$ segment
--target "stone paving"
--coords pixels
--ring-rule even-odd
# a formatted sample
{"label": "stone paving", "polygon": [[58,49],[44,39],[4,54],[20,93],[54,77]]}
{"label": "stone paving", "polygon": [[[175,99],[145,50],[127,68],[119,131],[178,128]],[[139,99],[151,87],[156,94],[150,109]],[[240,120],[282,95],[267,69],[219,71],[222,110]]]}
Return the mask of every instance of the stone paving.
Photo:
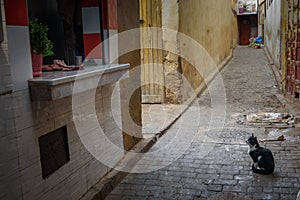
{"label": "stone paving", "polygon": [[[262,124],[251,124],[237,123],[239,117],[250,113],[263,112],[286,112],[283,106],[277,99],[278,88],[267,60],[262,49],[252,49],[245,47],[237,47],[234,52],[233,58],[221,73],[224,82],[212,81],[210,90],[203,93],[167,131],[149,151],[143,155],[132,170],[105,199],[121,199],[125,200],[144,199],[282,199],[295,200],[300,187],[300,130],[295,128],[279,127],[275,124],[268,123]],[[260,139],[265,138],[276,138],[283,133],[287,140],[282,142],[265,142],[260,144],[273,152],[276,166],[274,174],[265,176],[252,173],[251,168],[251,160],[247,153],[248,148],[244,141],[253,133]],[[225,87],[226,96],[220,98],[226,98],[226,109],[224,125],[218,122],[222,121],[222,116],[215,115],[210,93],[218,92],[223,83]],[[151,117],[160,116],[158,109]],[[221,104],[216,105],[216,109],[224,109]]]}

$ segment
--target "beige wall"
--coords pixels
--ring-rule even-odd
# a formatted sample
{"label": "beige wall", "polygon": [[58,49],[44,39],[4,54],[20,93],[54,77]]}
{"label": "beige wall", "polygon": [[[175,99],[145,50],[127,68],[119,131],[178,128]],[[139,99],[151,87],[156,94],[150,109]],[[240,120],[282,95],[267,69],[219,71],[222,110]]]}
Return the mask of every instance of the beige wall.
{"label": "beige wall", "polygon": [[[128,53],[124,55],[120,55],[119,60],[120,63],[130,63],[130,67],[129,78],[127,81],[122,81],[120,85],[121,89],[121,102],[123,110],[122,111],[122,125],[124,128],[123,134],[124,146],[125,150],[128,150],[134,146],[142,137],[142,131],[141,127],[142,123],[141,112],[141,86],[140,71],[139,67],[141,62],[140,57],[140,51],[136,50]],[[139,28],[139,0],[117,0],[118,26],[118,32],[120,33],[127,30]],[[119,52],[123,52],[127,48],[128,42],[121,39],[118,42],[119,48]],[[131,39],[130,43],[134,46],[139,46],[140,42],[140,38],[136,35],[133,37],[129,39]],[[134,93],[130,92],[130,91],[134,90]]]}
{"label": "beige wall", "polygon": [[177,104],[181,102],[182,98],[182,94],[181,90],[182,84],[182,80],[179,72],[181,71],[178,61],[179,48],[176,34],[170,35],[165,29],[171,30],[178,31],[179,27],[179,20],[178,5],[177,0],[162,0],[162,30],[163,34],[162,36],[163,46],[165,50],[163,54],[164,75],[165,85],[165,103],[170,103]]}
{"label": "beige wall", "polygon": [[225,0],[221,1],[217,0],[212,0],[208,1],[202,0],[190,0],[188,1],[180,1],[179,6],[179,20],[180,24],[179,31],[191,37],[204,47],[208,52],[216,63],[216,64],[220,64],[224,58],[228,56],[231,49],[236,43],[237,33],[237,26],[236,19],[233,14],[232,7],[232,0]]}
{"label": "beige wall", "polygon": [[[238,35],[237,22],[235,14],[236,0],[190,0],[186,1],[168,0],[162,0],[162,13],[163,45],[166,49],[171,50],[176,53],[164,52],[165,77],[166,95],[166,103],[181,103],[191,96],[191,87],[198,92],[203,88],[203,76],[206,76],[212,69],[213,64],[218,67],[222,67],[222,62],[230,56],[232,48],[237,45],[237,39]],[[176,37],[170,34],[165,34],[165,29],[171,29],[179,32]],[[206,51],[211,59],[204,55]],[[201,76],[198,72],[198,70],[204,73]],[[194,42],[200,45],[190,44]]]}
{"label": "beige wall", "polygon": [[[185,34],[193,39],[201,45],[205,49],[217,66],[221,67],[220,65],[231,53],[232,48],[237,44],[237,37],[238,37],[236,17],[233,10],[235,5],[235,1],[229,0],[193,0],[185,1],[181,0],[179,3],[179,31]],[[195,63],[182,62],[182,67],[183,75],[187,78],[194,89],[197,89],[203,79],[199,74],[195,72],[195,68],[204,67],[208,68],[203,70],[207,73],[213,68],[209,69],[210,62],[209,59],[203,59],[201,63],[202,66],[195,66]],[[197,60],[197,52],[191,52],[190,55],[193,55]],[[188,50],[193,51],[193,49],[187,48],[183,51]]]}

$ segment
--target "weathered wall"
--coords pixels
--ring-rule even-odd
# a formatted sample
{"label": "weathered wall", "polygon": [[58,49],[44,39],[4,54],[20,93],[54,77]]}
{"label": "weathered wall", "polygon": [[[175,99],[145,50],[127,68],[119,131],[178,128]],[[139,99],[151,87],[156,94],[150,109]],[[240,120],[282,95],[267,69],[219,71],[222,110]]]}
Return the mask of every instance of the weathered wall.
{"label": "weathered wall", "polygon": [[274,1],[269,5],[267,1],[266,9],[265,32],[264,31],[265,37],[264,36],[265,41],[265,45],[275,65],[279,70],[281,66],[281,30],[281,15],[278,13],[281,13],[281,1],[279,0],[278,1]]}
{"label": "weathered wall", "polygon": [[166,29],[178,31],[179,27],[179,21],[178,4],[177,0],[162,0],[162,18],[163,44],[164,48],[171,51],[163,51],[163,57],[165,88],[165,103],[172,103],[177,104],[181,102],[182,96],[181,89],[182,81],[181,76],[179,72],[181,71],[181,67],[178,61],[179,57],[179,48],[177,39],[177,35],[173,35],[167,34]]}
{"label": "weathered wall", "polygon": [[285,96],[299,108],[300,104],[300,64],[299,66],[300,60],[300,17],[299,19],[300,13],[300,2],[295,0],[287,0],[284,4],[286,11],[281,13],[283,20],[283,24],[286,28],[285,30],[286,34],[284,39],[286,40],[284,52],[285,58],[283,57],[286,61],[285,65],[285,69],[283,79],[285,83]]}
{"label": "weathered wall", "polygon": [[261,0],[259,0],[259,6],[258,10],[259,8],[258,19],[258,36],[260,36],[264,38],[264,30],[265,14],[265,4],[266,6],[265,2],[264,2]]}
{"label": "weathered wall", "polygon": [[[130,63],[130,67],[129,78],[127,81],[122,81],[120,85],[121,89],[121,102],[123,110],[122,111],[122,124],[124,129],[123,133],[123,137],[125,150],[128,150],[134,146],[142,137],[142,132],[141,125],[142,127],[141,108],[141,81],[140,77],[141,75],[139,66],[141,62],[140,51],[136,49],[136,51],[129,52],[123,55],[119,55],[119,63]],[[119,34],[120,33],[127,30],[139,28],[139,0],[117,0],[118,30]],[[119,52],[123,52],[127,48],[128,42],[121,39],[118,42],[119,48]],[[140,42],[139,35],[135,35],[132,37],[130,42],[135,46],[139,46]]]}
{"label": "weathered wall", "polygon": [[281,68],[282,80],[281,82],[282,92],[285,93],[286,84],[285,80],[287,67],[286,64],[287,64],[286,60],[287,54],[286,55],[287,45],[287,30],[288,30],[287,26],[288,22],[287,23],[288,7],[288,2],[285,0],[281,0],[281,34],[282,32],[281,41]]}
{"label": "weathered wall", "polygon": [[14,107],[12,91],[12,82],[11,71],[8,59],[8,43],[5,19],[5,15],[3,3],[3,0],[1,0],[1,7],[2,21],[1,21],[3,28],[4,40],[0,44],[1,47],[0,52],[0,118],[0,177],[1,181],[0,188],[0,199],[21,199],[22,193],[20,181],[18,154],[17,144],[16,140],[17,136],[16,131],[14,120],[16,116],[14,111]]}
{"label": "weathered wall", "polygon": [[[176,53],[164,52],[164,56],[166,96],[166,103],[179,103],[185,101],[190,95],[191,86],[197,93],[203,86],[203,78],[204,74],[199,74],[197,70],[207,73],[211,70],[209,66],[214,62],[216,66],[221,67],[221,64],[231,53],[232,48],[237,44],[237,23],[234,11],[236,4],[236,0],[219,1],[215,0],[210,1],[198,0],[181,1],[173,0],[162,0],[162,22],[163,34],[163,45],[166,49],[170,49]],[[186,36],[197,42],[204,51],[200,52],[193,48],[191,44],[187,44],[181,39]],[[165,29],[169,29],[179,31],[179,34],[175,37],[165,34]],[[212,59],[203,58],[206,51]],[[201,62],[201,66],[195,66],[200,64]],[[188,56],[183,56],[183,54]]]}
{"label": "weathered wall", "polygon": [[[235,5],[235,1],[229,0],[209,0],[211,1],[203,0],[193,0],[185,1],[181,0],[179,3],[179,31],[190,37],[199,43],[207,52],[218,67],[231,53],[232,48],[237,44],[237,24],[236,17],[233,11]],[[209,67],[210,63],[209,59],[203,59],[201,66],[195,66],[195,61],[197,58],[197,53],[192,48],[188,48],[188,43],[186,47],[183,51],[190,51],[190,55],[195,58],[189,59],[189,63],[182,61],[182,72],[185,78],[187,78],[193,88],[197,90],[204,78],[201,75],[195,72],[195,68],[202,67],[206,74],[213,68]]]}

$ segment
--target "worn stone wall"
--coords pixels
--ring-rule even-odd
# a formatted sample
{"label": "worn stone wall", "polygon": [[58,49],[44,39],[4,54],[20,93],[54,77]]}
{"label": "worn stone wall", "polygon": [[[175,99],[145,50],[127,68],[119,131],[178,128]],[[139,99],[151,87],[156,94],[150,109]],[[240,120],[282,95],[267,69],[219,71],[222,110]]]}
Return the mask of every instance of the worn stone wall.
{"label": "worn stone wall", "polygon": [[277,1],[272,1],[269,6],[269,0],[266,5],[266,12],[265,29],[264,33],[265,35],[264,40],[265,38],[265,45],[276,67],[279,69],[281,68],[281,31],[282,33],[281,24],[281,15],[278,13],[281,13],[281,1],[279,0]]}
{"label": "worn stone wall", "polygon": [[[165,22],[170,27],[176,29],[201,45],[212,59],[202,58],[203,54],[201,52],[197,53],[194,48],[191,48],[190,44],[184,44],[179,38],[178,42],[179,54],[181,53],[188,54],[190,58],[186,59],[180,59],[180,63],[176,63],[177,57],[170,56],[172,59],[166,59],[167,63],[183,75],[181,78],[182,82],[181,87],[181,92],[182,100],[187,99],[190,95],[190,87],[197,91],[201,90],[201,83],[204,81],[203,76],[206,76],[211,71],[212,61],[216,64],[214,65],[221,67],[221,64],[231,53],[232,48],[237,44],[237,23],[234,11],[236,1],[230,0],[221,1],[215,0],[208,1],[200,0],[194,0],[186,1],[180,0],[182,1],[166,1],[170,4],[169,8],[175,7],[175,9],[169,11],[171,14],[174,10],[176,20],[177,16],[176,13],[176,8],[178,9],[178,25],[174,19],[168,19],[168,14],[163,14],[165,20],[169,21],[169,24]],[[177,85],[178,79],[175,75],[172,81]],[[197,73],[197,68],[201,68],[200,70],[204,74]],[[188,81],[185,84],[184,78]],[[168,55],[164,57],[168,58]]]}

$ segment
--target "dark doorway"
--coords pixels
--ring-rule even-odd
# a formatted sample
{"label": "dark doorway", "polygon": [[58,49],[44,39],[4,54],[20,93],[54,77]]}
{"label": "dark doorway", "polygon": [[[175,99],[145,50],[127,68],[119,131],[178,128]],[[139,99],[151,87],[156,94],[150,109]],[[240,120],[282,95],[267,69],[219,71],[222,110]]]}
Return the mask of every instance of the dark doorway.
{"label": "dark doorway", "polygon": [[71,2],[67,0],[28,0],[28,13],[29,17],[38,18],[42,23],[47,25],[49,29],[48,35],[50,40],[53,42],[53,48],[54,56],[47,57],[43,58],[43,64],[52,64],[54,59],[59,59],[65,61],[67,65],[75,65],[75,57],[77,53],[83,53],[83,38],[81,18],[81,13],[80,0],[75,0]]}
{"label": "dark doorway", "polygon": [[257,37],[258,27],[257,19],[257,15],[240,15],[239,17],[238,15],[238,19],[239,37],[239,44],[242,45],[249,45],[249,39],[252,37]]}

